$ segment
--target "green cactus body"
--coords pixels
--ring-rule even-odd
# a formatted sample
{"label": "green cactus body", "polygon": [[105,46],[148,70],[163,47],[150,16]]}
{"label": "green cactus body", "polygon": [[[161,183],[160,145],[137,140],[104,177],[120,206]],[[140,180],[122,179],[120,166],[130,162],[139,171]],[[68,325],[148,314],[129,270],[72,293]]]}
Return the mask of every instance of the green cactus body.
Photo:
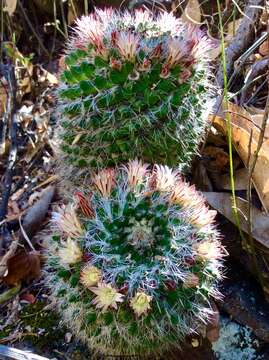
{"label": "green cactus body", "polygon": [[61,85],[59,89],[59,108],[61,115],[61,148],[67,171],[63,171],[64,176],[81,173],[88,168],[101,168],[127,162],[138,157],[149,163],[157,163],[183,167],[189,164],[203,136],[207,123],[207,119],[210,108],[210,89],[208,59],[207,53],[213,45],[197,27],[183,24],[171,14],[165,13],[154,16],[148,11],[139,10],[131,14],[127,12],[121,13],[110,10],[96,10],[95,14],[84,17],[77,21],[74,38],[70,40],[65,58],[65,67],[61,75]]}
{"label": "green cactus body", "polygon": [[204,200],[193,187],[184,182],[177,173],[166,166],[154,166],[153,170],[138,160],[134,160],[121,168],[105,169],[92,176],[92,184],[88,193],[75,192],[76,201],[60,209],[53,217],[55,230],[48,242],[46,278],[59,311],[66,323],[94,352],[110,355],[159,355],[172,347],[179,347],[185,336],[199,330],[200,325],[207,322],[212,314],[209,301],[210,297],[218,297],[217,284],[221,278],[223,251],[219,241],[219,234],[214,225],[215,211],[209,210],[205,205]]}

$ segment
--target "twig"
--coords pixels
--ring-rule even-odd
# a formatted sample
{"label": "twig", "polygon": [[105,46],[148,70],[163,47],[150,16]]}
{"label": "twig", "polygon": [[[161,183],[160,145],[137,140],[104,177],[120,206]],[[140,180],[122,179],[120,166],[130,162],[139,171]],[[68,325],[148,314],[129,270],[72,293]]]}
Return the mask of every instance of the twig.
{"label": "twig", "polygon": [[[258,276],[259,274],[257,260],[255,251],[254,242],[252,234],[251,209],[250,211],[251,197],[251,187],[252,179],[256,164],[258,159],[258,155],[263,143],[267,121],[269,113],[269,94],[268,94],[264,113],[259,137],[256,150],[253,155],[253,159],[249,166],[249,170],[248,183],[247,189],[248,211],[248,224],[249,242],[251,254],[257,273]],[[250,151],[251,149],[251,145],[249,150]],[[269,77],[267,80],[269,81]]]}
{"label": "twig", "polygon": [[64,34],[66,39],[68,39],[68,33],[66,21],[64,12],[63,1],[60,1],[60,7],[62,20],[64,29]]}
{"label": "twig", "polygon": [[4,0],[1,0],[1,9],[0,7],[1,14],[1,18],[0,22],[1,20],[0,37],[0,60],[2,61],[0,61],[2,64],[3,54],[3,48],[4,32],[4,25],[3,23],[4,19],[3,14]]}
{"label": "twig", "polygon": [[84,10],[86,17],[88,14],[88,0],[84,0]]}
{"label": "twig", "polygon": [[18,239],[16,238],[15,237],[13,241],[12,241],[10,246],[8,250],[5,255],[1,258],[0,263],[0,277],[3,277],[7,269],[7,263],[8,259],[14,255],[17,249],[18,243]]}
{"label": "twig", "polygon": [[[245,17],[242,21],[233,40],[231,41],[230,45],[226,48],[225,52],[225,56],[227,60],[226,68],[227,70],[227,78],[230,78],[234,65],[234,63],[242,53],[252,42],[254,33],[253,29],[255,24],[259,18],[263,10],[258,5],[263,5],[264,1],[262,0],[249,0],[246,6],[245,11]],[[223,68],[221,64],[216,76],[218,85],[223,88],[224,82]]]}
{"label": "twig", "polygon": [[29,351],[22,350],[14,348],[8,346],[0,345],[0,355],[5,356],[5,358],[9,359],[28,360],[49,360],[48,358],[41,356],[35,354]]}
{"label": "twig", "polygon": [[[265,133],[269,111],[269,93],[268,93],[264,112],[262,121],[261,128],[258,140],[256,151],[254,152],[252,162],[251,159],[251,143],[249,149],[248,184],[247,189],[247,194],[248,206],[247,210],[248,220],[248,234],[249,236],[248,241],[249,241],[248,245],[248,249],[253,262],[254,267],[254,271],[255,271],[259,279],[262,286],[263,286],[263,280],[260,272],[258,267],[258,263],[256,254],[254,241],[252,233],[251,205],[251,189],[252,179],[255,168],[258,158],[259,152],[263,144]],[[265,7],[266,17],[268,20],[267,5],[265,1]],[[269,34],[269,21],[267,24],[267,34]],[[269,77],[267,74],[267,81],[269,85]],[[269,36],[267,40],[269,46]]]}
{"label": "twig", "polygon": [[[268,69],[268,59],[261,59],[253,64],[248,72],[246,76],[245,83],[242,89],[241,88],[242,93],[241,95],[240,102],[241,106],[243,104],[246,97],[248,87],[249,87],[254,80],[260,79],[260,76],[257,76],[266,73]],[[257,79],[254,78],[258,77],[257,78]]]}
{"label": "twig", "polygon": [[[234,174],[233,162],[232,133],[232,128],[231,117],[229,111],[226,115],[227,119],[227,136],[228,140],[229,158],[230,178],[232,197],[232,206],[233,216],[235,220],[236,225],[238,229],[243,243],[245,243],[245,238],[242,231],[239,217],[235,191]],[[217,0],[220,27],[221,37],[221,59],[223,75],[223,93],[222,95],[224,110],[228,110],[228,80],[227,75],[226,58],[224,38],[224,33],[221,15],[220,0]]]}
{"label": "twig", "polygon": [[21,220],[21,215],[19,218],[19,223],[21,232],[24,238],[28,244],[30,248],[34,251],[35,251],[35,249],[30,240],[22,225]]}
{"label": "twig", "polygon": [[21,11],[22,12],[25,19],[33,34],[36,38],[40,46],[44,52],[49,58],[50,54],[43,44],[39,36],[33,26],[27,15],[23,6],[20,1],[21,0],[18,0],[18,5]]}
{"label": "twig", "polygon": [[16,99],[17,89],[15,75],[14,65],[10,61],[8,75],[9,92],[9,96],[11,97],[13,104],[11,111],[11,126],[10,130],[11,144],[9,155],[7,168],[4,177],[3,190],[3,194],[2,201],[0,205],[0,223],[5,217],[7,212],[8,202],[11,190],[14,167],[16,161],[17,153],[17,119],[16,115],[17,105]]}
{"label": "twig", "polygon": [[0,294],[0,304],[2,304],[14,297],[15,295],[19,293],[21,286],[21,284],[20,284],[16,286],[11,288],[4,292],[5,293]]}

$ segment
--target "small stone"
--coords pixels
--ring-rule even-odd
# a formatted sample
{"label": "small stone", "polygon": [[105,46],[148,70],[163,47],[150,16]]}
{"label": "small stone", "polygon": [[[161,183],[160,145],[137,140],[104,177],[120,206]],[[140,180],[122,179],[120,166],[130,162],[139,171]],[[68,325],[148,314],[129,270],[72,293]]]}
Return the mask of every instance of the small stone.
{"label": "small stone", "polygon": [[65,341],[66,343],[70,343],[72,338],[72,334],[69,332],[68,331],[65,335]]}
{"label": "small stone", "polygon": [[191,341],[191,343],[192,347],[196,348],[197,347],[200,345],[199,340],[197,338],[193,338]]}

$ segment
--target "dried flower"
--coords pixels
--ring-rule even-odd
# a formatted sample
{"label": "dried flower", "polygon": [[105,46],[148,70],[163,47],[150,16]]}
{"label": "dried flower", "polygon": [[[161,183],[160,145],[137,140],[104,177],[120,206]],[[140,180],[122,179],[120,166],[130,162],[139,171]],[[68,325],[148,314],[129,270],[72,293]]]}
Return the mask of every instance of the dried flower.
{"label": "dried flower", "polygon": [[190,220],[192,224],[197,226],[198,227],[203,227],[212,224],[217,214],[218,213],[214,210],[209,210],[206,205],[201,204],[200,205],[193,209],[190,215]]}
{"label": "dried flower", "polygon": [[188,274],[187,278],[184,280],[183,287],[186,288],[193,288],[198,286],[199,284],[199,277],[197,275],[190,273],[192,274]]}
{"label": "dried flower", "polygon": [[62,262],[62,263],[70,265],[75,264],[81,261],[83,255],[81,250],[77,243],[69,237],[66,242],[61,245],[63,246],[59,249],[58,254]]}
{"label": "dried flower", "polygon": [[84,231],[77,217],[74,206],[71,204],[68,205],[63,207],[58,210],[58,212],[54,212],[52,217],[52,221],[55,222],[58,227],[62,232],[67,234],[71,238],[75,238],[80,237],[83,233]]}
{"label": "dried flower", "polygon": [[112,169],[103,169],[98,172],[98,173],[93,175],[92,180],[93,183],[100,192],[104,197],[108,197],[111,193],[112,188],[115,184],[114,170]]}
{"label": "dried flower", "polygon": [[101,270],[94,266],[90,265],[86,265],[82,270],[81,272],[80,281],[85,287],[89,288],[97,284],[100,280],[102,275]]}
{"label": "dried flower", "polygon": [[99,282],[98,287],[91,287],[89,288],[93,293],[97,295],[93,301],[93,304],[98,308],[102,309],[102,311],[105,311],[110,307],[117,309],[117,302],[123,302],[124,295],[119,293],[118,293],[116,289],[112,288],[111,284],[100,283]]}
{"label": "dried flower", "polygon": [[151,308],[150,303],[152,299],[152,297],[148,295],[143,292],[137,292],[135,296],[131,299],[130,304],[135,313],[138,317],[145,313]]}
{"label": "dried flower", "polygon": [[89,218],[93,218],[94,217],[94,213],[93,209],[90,204],[87,198],[79,191],[75,191],[74,195],[78,205],[80,209],[83,214],[84,215]]}
{"label": "dried flower", "polygon": [[223,253],[220,244],[219,244],[215,241],[214,241],[207,240],[202,242],[198,243],[193,246],[194,251],[196,252],[198,257],[205,261],[210,260],[218,259],[223,257]]}

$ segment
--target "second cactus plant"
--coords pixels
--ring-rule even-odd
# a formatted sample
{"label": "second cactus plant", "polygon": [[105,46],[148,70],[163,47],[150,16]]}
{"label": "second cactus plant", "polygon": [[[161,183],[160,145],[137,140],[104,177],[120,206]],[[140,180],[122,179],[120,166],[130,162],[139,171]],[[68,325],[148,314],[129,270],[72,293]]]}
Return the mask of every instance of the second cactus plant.
{"label": "second cactus plant", "polygon": [[211,92],[208,52],[212,46],[211,42],[197,26],[186,25],[172,15],[165,12],[155,15],[145,10],[138,10],[132,13],[108,10],[96,10],[94,14],[83,17],[77,21],[73,37],[68,43],[65,59],[65,68],[62,73],[59,93],[61,136],[61,146],[65,170],[62,176],[75,175],[78,180],[79,170],[104,167],[127,162],[137,157],[147,162],[164,164],[183,168],[189,164],[201,141],[207,125],[207,119],[211,101]]}

